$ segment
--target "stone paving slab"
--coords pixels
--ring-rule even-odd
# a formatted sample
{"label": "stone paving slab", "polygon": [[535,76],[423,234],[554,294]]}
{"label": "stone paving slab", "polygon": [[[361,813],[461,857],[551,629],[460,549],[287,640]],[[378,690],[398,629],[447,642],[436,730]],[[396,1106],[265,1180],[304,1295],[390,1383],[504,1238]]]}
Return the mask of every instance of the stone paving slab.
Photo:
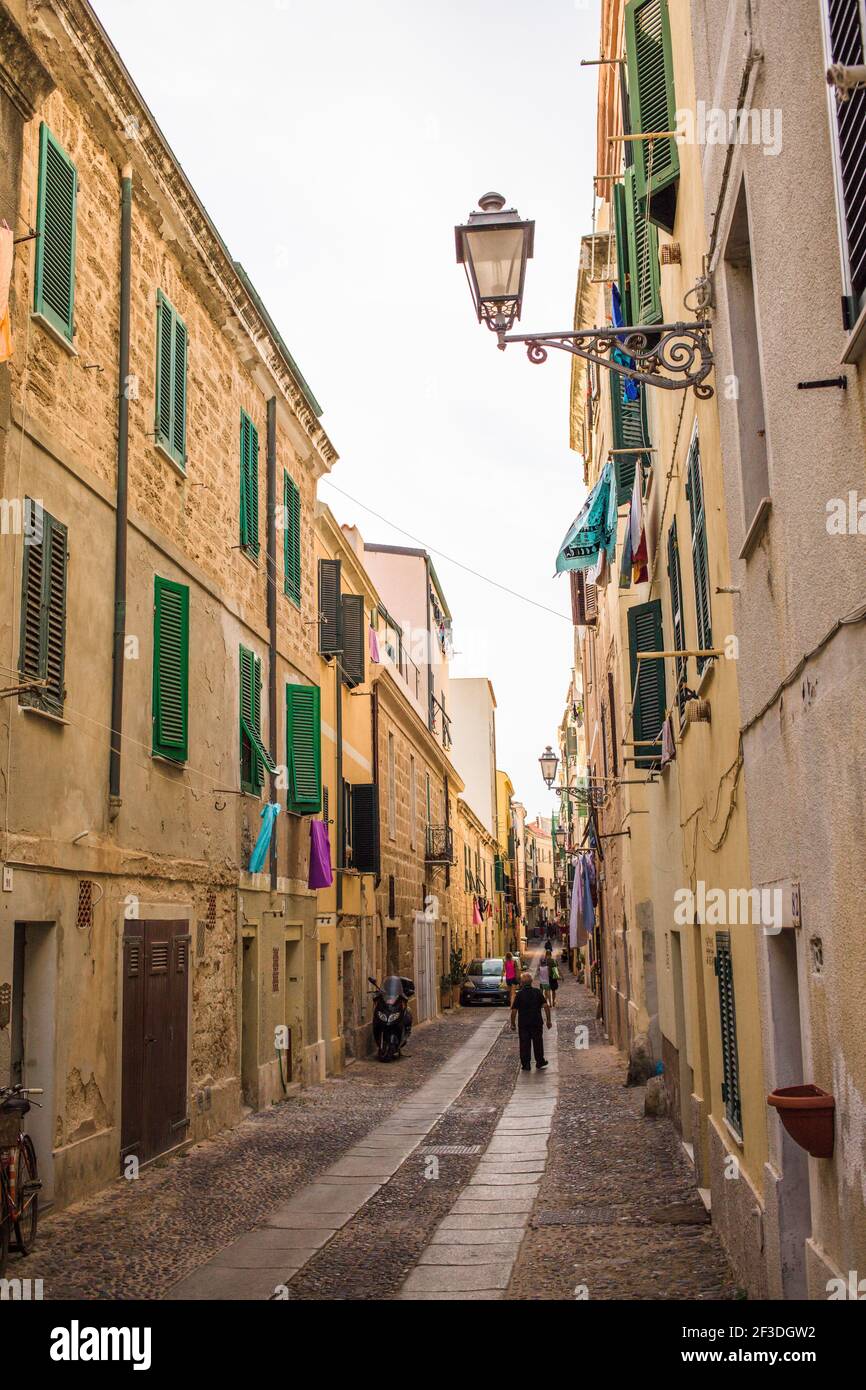
{"label": "stone paving slab", "polygon": [[483,1204],[483,1210],[476,1212],[457,1212],[453,1209],[443,1220],[437,1229],[438,1232],[463,1231],[467,1232],[484,1231],[506,1231],[513,1228],[524,1228],[527,1218],[524,1213],[511,1210],[495,1213],[491,1212],[487,1204]]}
{"label": "stone paving slab", "polygon": [[[475,1199],[477,1188],[482,1185],[485,1189],[489,1187],[522,1191],[523,1179],[529,1184],[530,1179],[543,1171],[543,1167],[534,1169],[530,1173],[518,1174],[512,1169],[506,1172],[492,1171],[480,1165],[467,1187],[467,1195],[471,1194]],[[520,1186],[514,1189],[517,1178],[521,1178]]]}
{"label": "stone paving slab", "polygon": [[271,1299],[277,1286],[285,1282],[297,1269],[288,1262],[268,1269],[240,1270],[215,1264],[211,1261],[200,1267],[167,1292],[165,1297],[168,1301],[241,1300],[247,1301]]}
{"label": "stone paving slab", "polygon": [[261,1229],[272,1228],[329,1230],[331,1234],[342,1227],[349,1218],[349,1213],[342,1214],[330,1212],[325,1213],[308,1210],[300,1210],[293,1202],[272,1212]]}
{"label": "stone paving slab", "polygon": [[495,1264],[503,1259],[516,1257],[522,1233],[518,1233],[518,1238],[511,1242],[471,1244],[460,1242],[449,1244],[431,1243],[422,1254],[419,1263],[419,1267],[429,1265],[445,1265],[450,1266]]}
{"label": "stone paving slab", "polygon": [[401,1292],[411,1294],[421,1292],[457,1292],[505,1289],[509,1282],[513,1261],[507,1259],[478,1266],[455,1265],[417,1266],[409,1276]]}
{"label": "stone paving slab", "polygon": [[523,1237],[525,1222],[521,1221],[520,1225],[505,1227],[500,1223],[495,1229],[477,1228],[469,1230],[447,1227],[442,1223],[434,1233],[428,1251],[439,1245],[447,1245],[451,1250],[460,1245],[475,1248],[485,1245],[492,1247],[518,1247]]}
{"label": "stone paving slab", "polygon": [[510,1202],[534,1201],[538,1193],[538,1183],[496,1186],[487,1184],[484,1180],[473,1177],[465,1190],[466,1199],[474,1202],[489,1201],[498,1203],[503,1202]]}

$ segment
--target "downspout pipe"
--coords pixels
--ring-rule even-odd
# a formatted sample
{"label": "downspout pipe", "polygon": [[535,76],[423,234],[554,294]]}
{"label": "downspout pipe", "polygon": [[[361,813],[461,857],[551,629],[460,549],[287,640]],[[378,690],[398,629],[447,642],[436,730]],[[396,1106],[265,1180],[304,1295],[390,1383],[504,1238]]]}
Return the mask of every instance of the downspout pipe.
{"label": "downspout pipe", "polygon": [[335,822],[337,842],[336,863],[336,909],[340,914],[343,904],[343,871],[345,867],[345,826],[343,776],[343,712],[342,651],[336,655],[334,667],[335,685],[335,712],[336,734],[335,765],[336,793],[337,800]]}
{"label": "downspout pipe", "polygon": [[121,806],[121,757],[126,619],[127,577],[129,408],[132,188],[132,166],[127,164],[122,171],[121,202],[120,324],[119,329],[117,475],[112,690],[109,777],[109,817],[113,822]]}
{"label": "downspout pipe", "polygon": [[[270,397],[267,403],[267,450],[266,473],[267,508],[267,619],[269,638],[268,688],[268,707],[270,750],[273,763],[277,763],[277,599],[276,588],[276,508],[277,504],[276,415],[276,397]],[[278,837],[276,824],[270,846],[270,884],[272,892],[277,890],[278,861]],[[276,773],[270,773],[269,780],[271,802],[277,801]]]}

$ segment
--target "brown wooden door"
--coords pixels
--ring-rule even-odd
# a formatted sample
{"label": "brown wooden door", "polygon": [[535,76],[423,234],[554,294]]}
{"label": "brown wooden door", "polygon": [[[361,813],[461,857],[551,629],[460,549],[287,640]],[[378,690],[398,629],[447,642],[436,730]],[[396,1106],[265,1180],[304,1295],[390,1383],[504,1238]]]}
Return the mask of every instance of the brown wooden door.
{"label": "brown wooden door", "polygon": [[187,1064],[189,937],[186,921],[126,922],[124,946],[123,1076],[121,1154],[135,1153],[142,1163],[180,1143],[188,1125],[186,1087]]}

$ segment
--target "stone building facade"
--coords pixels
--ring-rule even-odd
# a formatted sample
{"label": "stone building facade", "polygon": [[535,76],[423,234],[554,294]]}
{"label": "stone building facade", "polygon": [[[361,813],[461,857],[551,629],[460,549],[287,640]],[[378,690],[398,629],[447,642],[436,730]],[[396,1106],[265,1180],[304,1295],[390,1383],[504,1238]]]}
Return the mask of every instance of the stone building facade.
{"label": "stone building facade", "polygon": [[[0,903],[0,979],[13,985],[8,1046],[12,1075],[44,1088],[45,1104],[32,1126],[49,1197],[64,1204],[108,1182],[126,1159],[141,1161],[235,1122],[243,1104],[267,1105],[317,1066],[318,1030],[302,982],[316,966],[315,897],[307,888],[309,818],[277,795],[277,770],[287,765],[285,687],[315,684],[313,518],[316,481],[336,459],[314,399],[241,267],[233,262],[92,11],[82,0],[14,7],[31,51],[33,113],[21,130],[18,221],[41,232],[16,251],[13,285],[15,353],[2,374],[10,405],[3,494],[33,499],[40,524],[0,545],[0,642],[3,664],[24,689],[0,706],[6,882]],[[254,875],[247,868],[266,799],[283,800],[270,861]],[[293,490],[288,549],[275,544],[287,477]]]}

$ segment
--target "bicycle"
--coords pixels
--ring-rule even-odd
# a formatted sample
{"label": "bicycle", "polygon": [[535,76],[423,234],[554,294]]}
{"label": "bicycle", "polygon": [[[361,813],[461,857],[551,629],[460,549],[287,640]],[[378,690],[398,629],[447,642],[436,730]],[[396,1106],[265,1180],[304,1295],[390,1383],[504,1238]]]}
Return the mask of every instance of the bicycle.
{"label": "bicycle", "polygon": [[21,1124],[31,1105],[31,1096],[43,1093],[42,1089],[17,1086],[0,1089],[0,1278],[5,1272],[9,1252],[11,1232],[14,1228],[17,1249],[23,1257],[31,1252],[35,1243],[38,1219],[38,1193],[42,1185],[39,1179],[35,1149],[31,1137],[22,1131]]}

